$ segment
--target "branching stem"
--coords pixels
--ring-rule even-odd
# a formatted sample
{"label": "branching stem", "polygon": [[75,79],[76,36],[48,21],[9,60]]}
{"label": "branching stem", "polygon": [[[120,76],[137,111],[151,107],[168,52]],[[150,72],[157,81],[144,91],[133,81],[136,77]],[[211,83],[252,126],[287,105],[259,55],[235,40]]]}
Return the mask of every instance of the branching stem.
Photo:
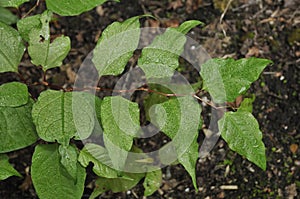
{"label": "branching stem", "polygon": [[[141,87],[136,89],[130,89],[126,90],[120,89],[115,89],[99,87],[94,87],[74,88],[62,88],[64,87],[58,85],[50,84],[44,79],[44,80],[40,82],[36,82],[32,84],[29,84],[25,82],[24,83],[29,86],[33,86],[42,85],[52,89],[59,90],[61,90],[65,92],[80,91],[86,91],[90,90],[101,91],[108,91],[120,93],[132,93],[136,91],[142,91],[150,93],[154,93],[162,96],[169,97],[181,97],[189,95],[202,102],[210,106],[215,109],[220,109],[229,108],[234,109],[234,107],[230,106],[217,106],[212,102],[205,100],[198,96],[201,90],[199,90],[195,93],[187,94],[167,93],[165,93],[155,90],[150,89],[145,86],[146,87]],[[19,78],[23,81],[25,79]]]}

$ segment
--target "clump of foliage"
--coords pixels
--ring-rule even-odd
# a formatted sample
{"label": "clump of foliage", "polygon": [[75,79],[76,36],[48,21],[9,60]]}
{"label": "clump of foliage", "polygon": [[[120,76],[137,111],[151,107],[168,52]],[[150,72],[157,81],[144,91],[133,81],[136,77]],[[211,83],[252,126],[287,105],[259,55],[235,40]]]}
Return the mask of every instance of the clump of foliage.
{"label": "clump of foliage", "polygon": [[[130,189],[143,179],[146,196],[153,194],[160,187],[162,175],[161,164],[142,170],[139,163],[152,163],[154,160],[146,155],[138,161],[131,161],[129,153],[143,153],[133,144],[140,132],[140,110],[138,104],[121,96],[107,96],[102,99],[82,89],[66,89],[52,90],[47,81],[42,79],[41,84],[50,88],[40,93],[39,99],[33,99],[28,91],[29,82],[24,81],[18,82],[9,82],[0,86],[0,135],[1,139],[0,150],[0,181],[12,176],[22,176],[9,163],[9,157],[5,154],[37,143],[32,157],[31,174],[34,187],[40,198],[75,198],[82,198],[87,166],[92,162],[94,173],[98,176],[95,189],[90,198],[94,198],[108,190],[118,192]],[[182,164],[191,177],[195,188],[197,190],[195,167],[198,157],[199,144],[197,138],[202,125],[200,99],[197,90],[206,91],[210,94],[214,103],[219,104],[235,101],[237,97],[245,93],[267,65],[271,63],[270,60],[254,58],[236,60],[215,58],[202,65],[200,75],[203,81],[203,86],[195,90],[187,86],[183,88],[176,86],[173,90],[167,89],[171,94],[160,96],[162,88],[157,89],[157,85],[151,84],[139,89],[150,94],[144,101],[148,119],[172,140],[176,162]],[[70,49],[70,37],[60,36],[51,41],[49,24],[54,13],[64,16],[77,15],[105,2],[105,0],[71,1],[46,0],[47,9],[41,14],[26,17],[18,21],[5,7],[16,7],[29,0],[0,1],[0,24],[0,72],[18,72],[18,67],[26,48],[33,64],[42,68],[44,73],[49,69],[61,66]],[[121,74],[138,46],[140,35],[140,17],[133,17],[122,22],[114,22],[104,30],[95,48],[93,62],[100,76]],[[219,130],[223,139],[227,142],[230,148],[265,170],[266,166],[265,147],[262,141],[262,135],[258,123],[252,114],[251,99],[246,97],[239,108],[226,112],[218,122]],[[138,64],[148,80],[171,78],[178,66],[178,59],[186,41],[184,35],[202,22],[194,20],[183,22],[178,28],[169,28],[162,34],[156,37],[150,45],[142,49]],[[103,139],[104,144],[89,142],[80,148],[75,140],[87,140],[95,134]],[[141,169],[141,172],[131,173],[127,168]],[[185,90],[184,95],[177,95],[175,91]],[[17,30],[9,25],[17,22]],[[12,20],[5,20],[6,16]],[[166,160],[165,164],[172,164]],[[128,32],[132,34],[122,34]]]}

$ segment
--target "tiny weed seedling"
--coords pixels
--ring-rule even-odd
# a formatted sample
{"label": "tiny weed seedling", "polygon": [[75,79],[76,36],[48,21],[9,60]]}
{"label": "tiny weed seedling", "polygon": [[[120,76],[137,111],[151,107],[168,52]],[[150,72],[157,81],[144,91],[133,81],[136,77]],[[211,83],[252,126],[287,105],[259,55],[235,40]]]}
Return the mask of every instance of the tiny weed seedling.
{"label": "tiny weed seedling", "polygon": [[[94,191],[89,198],[94,198],[106,191],[121,192],[132,188],[143,179],[144,195],[148,196],[152,194],[160,187],[162,179],[161,167],[175,163],[182,164],[190,176],[197,191],[197,186],[195,169],[199,153],[198,134],[202,127],[201,110],[200,103],[205,103],[215,109],[223,109],[223,113],[218,122],[218,128],[221,136],[228,144],[231,149],[249,160],[262,169],[266,169],[265,149],[258,123],[251,113],[253,99],[245,98],[238,107],[228,106],[240,96],[246,93],[252,82],[256,81],[263,70],[271,61],[258,58],[238,59],[211,59],[201,65],[200,76],[202,81],[192,85],[187,84],[181,85],[171,83],[174,72],[179,67],[178,60],[183,51],[186,40],[185,34],[202,23],[194,20],[184,22],[178,28],[169,28],[161,34],[155,37],[151,44],[141,49],[141,56],[137,59],[137,64],[147,81],[133,89],[112,89],[113,94],[100,99],[95,93],[107,89],[93,85],[75,85],[69,89],[53,86],[44,78],[36,85],[42,85],[48,88],[40,93],[38,99],[33,99],[28,90],[28,86],[34,86],[24,79],[17,70],[26,48],[32,64],[42,68],[44,77],[47,69],[61,66],[64,59],[70,51],[70,39],[66,36],[60,36],[50,40],[50,23],[53,13],[63,16],[78,15],[93,8],[107,0],[69,1],[45,0],[47,9],[41,14],[24,17],[20,21],[4,7],[16,7],[29,0],[13,0],[8,2],[0,1],[0,8],[10,20],[0,20],[0,72],[14,72],[20,76],[20,82],[9,82],[0,86],[0,135],[1,139],[0,150],[0,181],[12,176],[22,176],[9,163],[8,153],[35,144],[35,149],[32,157],[31,174],[33,185],[39,198],[81,198],[85,187],[86,172],[85,168],[92,162],[94,172],[98,177]],[[127,63],[139,45],[141,30],[138,15],[121,22],[114,22],[103,31],[94,51],[92,61],[98,76],[123,74]],[[167,136],[172,141],[156,153],[146,153],[134,143],[139,138],[145,136],[140,125],[140,105],[127,97],[123,97],[122,93],[132,93],[136,91],[147,93],[147,97],[141,101],[145,110],[146,120]],[[212,99],[209,103],[201,98],[201,93],[209,93]],[[17,30],[9,25],[17,22]]]}

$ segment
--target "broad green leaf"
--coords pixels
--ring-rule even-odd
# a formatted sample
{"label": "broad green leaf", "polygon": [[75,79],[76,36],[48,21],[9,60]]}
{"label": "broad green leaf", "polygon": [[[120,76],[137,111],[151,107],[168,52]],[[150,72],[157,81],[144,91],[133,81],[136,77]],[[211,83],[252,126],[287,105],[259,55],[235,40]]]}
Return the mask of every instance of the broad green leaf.
{"label": "broad green leaf", "polygon": [[[172,139],[179,135],[181,136],[188,135],[193,135],[194,138],[198,129],[199,123],[201,122],[200,118],[201,108],[197,102],[190,96],[186,96],[184,97],[179,97],[175,99],[171,99],[167,101],[160,104],[157,104],[152,107],[150,111],[151,122],[157,125],[166,135]],[[193,139],[189,142],[192,143]]]}
{"label": "broad green leaf", "polygon": [[132,56],[138,45],[140,34],[140,28],[139,17],[133,17],[123,22],[115,22],[110,25],[103,31],[101,36],[93,52],[93,58],[92,60],[100,76],[105,75],[118,75],[122,73],[127,63]]}
{"label": "broad green leaf", "polygon": [[154,192],[158,190],[162,183],[162,172],[160,169],[158,170],[146,173],[145,179],[143,185],[145,189],[144,194],[144,196],[149,196],[153,194]]}
{"label": "broad green leaf", "polygon": [[20,31],[23,38],[29,42],[28,52],[31,58],[32,63],[38,66],[42,65],[44,70],[62,65],[62,61],[66,56],[70,49],[70,41],[69,37],[62,36],[55,38],[51,44],[50,41],[50,32],[49,23],[51,20],[52,12],[46,11],[40,15],[26,18],[22,20],[18,23],[18,28]]}
{"label": "broad green leaf", "polygon": [[245,98],[242,102],[239,108],[238,107],[238,111],[246,111],[252,113],[253,107],[253,105],[252,105],[255,99],[255,95],[251,95],[253,96],[250,98]]}
{"label": "broad green leaf", "polygon": [[223,117],[218,123],[219,129],[221,133],[222,138],[227,142],[230,148],[246,158],[264,170],[266,169],[266,162],[265,147],[262,141],[262,134],[259,128],[259,124],[251,113],[244,111],[239,111],[235,112],[227,112]]}
{"label": "broad green leaf", "polygon": [[130,189],[137,185],[140,180],[144,177],[144,173],[126,173],[126,177],[128,178],[112,178],[114,179],[108,178],[98,178],[95,183],[96,185],[96,187],[90,197],[90,199],[93,198],[95,198],[101,194],[105,192],[110,190],[115,193],[129,190]]}
{"label": "broad green leaf", "polygon": [[93,108],[90,101],[91,99],[90,95],[85,93],[73,92],[75,93],[50,90],[42,92],[37,101],[33,107],[32,114],[33,120],[36,125],[37,131],[39,136],[46,141],[51,142],[57,141],[62,144],[66,146],[68,145],[70,139],[79,134],[81,139],[85,139],[91,134],[94,127],[95,119],[94,109]]}
{"label": "broad green leaf", "polygon": [[86,174],[85,169],[77,162],[77,173],[75,182],[68,172],[65,168],[61,163],[61,156],[59,153],[59,144],[49,144],[47,145],[40,145],[36,146],[32,159],[31,173],[33,184],[39,198],[47,199],[58,198],[81,199],[84,189],[84,185]]}
{"label": "broad green leaf", "polygon": [[13,7],[17,8],[18,7],[22,4],[26,2],[29,2],[29,0],[0,0],[0,6],[3,7]]}
{"label": "broad green leaf", "polygon": [[12,83],[7,83],[0,86],[0,106],[14,107],[23,105],[27,104],[28,100],[28,95],[29,97],[27,86],[24,84],[17,82],[10,82]]}
{"label": "broad green leaf", "polygon": [[102,4],[109,0],[83,0],[85,1],[79,0],[62,0],[64,1],[58,0],[46,0],[46,4],[48,9],[62,16],[71,16],[78,15],[82,13],[90,10],[97,6]]}
{"label": "broad green leaf", "polygon": [[71,47],[71,43],[69,37],[62,36],[55,38],[51,44],[50,41],[49,22],[53,13],[46,11],[41,15],[40,20],[42,25],[41,29],[33,29],[29,34],[29,44],[28,51],[34,65],[42,65],[44,70],[55,67],[62,65],[62,60],[66,57]]}
{"label": "broad green leaf", "polygon": [[0,73],[5,72],[17,72],[18,70],[18,66],[20,62],[24,52],[25,48],[22,42],[22,39],[17,31],[13,28],[1,22],[0,23]]}
{"label": "broad green leaf", "polygon": [[130,101],[122,97],[118,96],[114,96],[112,97],[105,97],[102,102],[101,109],[101,119],[104,131],[104,141],[110,157],[115,168],[120,169],[124,166],[127,156],[127,152],[132,148],[133,138],[137,133],[140,128],[139,117],[139,109],[138,104]]}
{"label": "broad green leaf", "polygon": [[[36,29],[40,29],[42,28],[41,15],[42,14],[35,14],[37,15],[30,16],[22,19],[17,22],[17,26],[19,33],[21,36],[25,41],[29,42],[29,35],[32,30]],[[44,34],[49,34],[49,27],[47,26],[43,26],[44,30]],[[51,16],[49,16],[49,21],[51,18]],[[51,15],[51,13],[49,14]]]}
{"label": "broad green leaf", "polygon": [[89,162],[93,163],[93,170],[98,176],[108,178],[116,178],[120,177],[119,172],[111,168],[112,163],[111,162],[110,158],[106,149],[101,146],[94,144],[90,143],[86,144],[85,144],[84,148],[81,150],[79,155],[78,160],[84,168],[88,166]]}
{"label": "broad green leaf", "polygon": [[171,77],[174,73],[175,69],[179,67],[178,59],[183,51],[184,45],[186,41],[186,37],[185,34],[190,30],[196,26],[202,23],[199,21],[193,20],[191,21],[187,21],[182,24],[176,28],[169,28],[161,35],[157,36],[151,44],[142,50],[142,54],[138,61],[138,66],[142,68],[147,78],[158,78]]}
{"label": "broad green leaf", "polygon": [[28,146],[34,143],[38,139],[32,119],[31,112],[33,103],[31,99],[27,104],[22,106],[16,107],[0,107],[0,138],[1,136],[0,153],[2,153],[17,150]]}
{"label": "broad green leaf", "polygon": [[257,58],[251,58],[235,60],[231,58],[225,59],[216,58],[208,61],[202,65],[200,73],[203,79],[203,88],[209,92],[212,97],[214,102],[218,103],[222,103],[227,101],[231,102],[235,100],[237,96],[238,96],[246,92],[249,88],[252,82],[258,79],[259,75],[268,64],[272,63],[270,60]]}
{"label": "broad green leaf", "polygon": [[[178,161],[183,165],[191,176],[194,184],[195,188],[197,188],[196,184],[196,180],[195,171],[196,161],[198,157],[198,142],[197,144],[198,127],[201,126],[202,122],[200,118],[201,109],[198,103],[197,104],[191,96],[187,96],[185,97],[180,97],[176,99],[171,99],[163,103],[155,105],[151,108],[150,113],[151,121],[159,127],[166,135],[172,139],[172,143],[175,147]],[[171,154],[164,154],[164,156],[171,156]]]}
{"label": "broad green leaf", "polygon": [[199,157],[199,145],[197,141],[197,137],[198,137],[197,135],[194,139],[194,140],[191,145],[183,155],[179,157],[178,158],[179,163],[183,165],[186,171],[188,172],[192,179],[193,185],[196,191],[198,190],[196,176],[196,169],[195,169],[198,157]]}
{"label": "broad green leaf", "polygon": [[75,181],[76,181],[77,175],[77,162],[78,156],[76,148],[71,145],[66,146],[60,145],[59,146],[59,153],[61,157],[60,162],[64,167],[70,175],[74,180]]}
{"label": "broad green leaf", "polygon": [[[34,40],[28,48],[28,51],[32,59],[32,63],[36,65],[42,65],[44,70],[62,65],[62,61],[67,55],[70,49],[70,41],[69,37],[62,36],[57,38],[50,44],[49,45],[50,40],[41,42]],[[35,32],[33,36],[36,40],[37,39],[37,35]]]}
{"label": "broad green leaf", "polygon": [[7,179],[8,177],[15,176],[22,177],[22,175],[16,170],[14,168],[9,162],[9,158],[8,157],[6,154],[0,154],[0,181],[3,180]]}
{"label": "broad green leaf", "polygon": [[0,22],[2,22],[8,25],[10,25],[16,23],[18,21],[18,17],[9,11],[9,10],[2,7],[0,7]]}

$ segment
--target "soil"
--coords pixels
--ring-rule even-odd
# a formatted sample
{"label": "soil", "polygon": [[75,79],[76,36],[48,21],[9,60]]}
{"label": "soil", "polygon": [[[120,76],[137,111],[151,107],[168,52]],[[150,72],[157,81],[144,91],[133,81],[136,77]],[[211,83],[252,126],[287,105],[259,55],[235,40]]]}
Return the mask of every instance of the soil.
{"label": "soil", "polygon": [[[222,198],[300,198],[300,148],[299,120],[300,102],[300,22],[299,1],[293,0],[188,0],[165,0],[161,1],[133,0],[118,2],[107,2],[90,11],[75,17],[62,17],[56,16],[57,20],[51,24],[51,33],[55,36],[63,34],[69,36],[72,42],[72,49],[61,68],[49,70],[47,76],[49,82],[69,86],[74,82],[74,74],[90,51],[95,47],[97,39],[106,26],[115,21],[121,21],[136,15],[150,14],[156,17],[159,21],[149,18],[141,19],[143,26],[160,27],[176,26],[186,20],[196,19],[206,23],[203,27],[194,28],[190,36],[202,45],[211,57],[227,57],[240,58],[252,56],[266,58],[272,60],[273,64],[267,67],[257,82],[252,85],[249,93],[255,93],[256,97],[254,104],[253,113],[258,120],[263,134],[263,140],[266,146],[267,162],[267,170],[264,171],[230,150],[224,141],[220,139],[208,156],[199,160],[197,164],[197,181],[200,189],[196,192],[189,176],[182,166],[169,166],[163,169],[163,183],[160,189],[148,198],[203,198],[207,199]],[[31,182],[29,171],[34,145],[24,149],[9,153],[10,161],[25,178],[12,177],[0,182],[0,198],[37,198]],[[140,184],[133,189],[123,193],[103,193],[100,198],[143,198],[143,188]],[[29,81],[38,81],[40,72],[36,69],[27,72],[31,66],[28,56],[24,55],[19,72],[32,78],[34,73],[37,78]],[[34,6],[34,1],[21,6],[18,11],[12,10],[22,17]],[[1,74],[0,84],[19,78],[11,73]],[[44,86],[29,88],[35,99],[44,88]],[[45,2],[41,1],[39,6],[30,14],[41,13],[45,7]],[[87,185],[93,181],[95,175],[88,169]],[[88,185],[85,190],[83,198],[87,198],[92,191]],[[112,86],[114,81],[110,81],[106,86]]]}

